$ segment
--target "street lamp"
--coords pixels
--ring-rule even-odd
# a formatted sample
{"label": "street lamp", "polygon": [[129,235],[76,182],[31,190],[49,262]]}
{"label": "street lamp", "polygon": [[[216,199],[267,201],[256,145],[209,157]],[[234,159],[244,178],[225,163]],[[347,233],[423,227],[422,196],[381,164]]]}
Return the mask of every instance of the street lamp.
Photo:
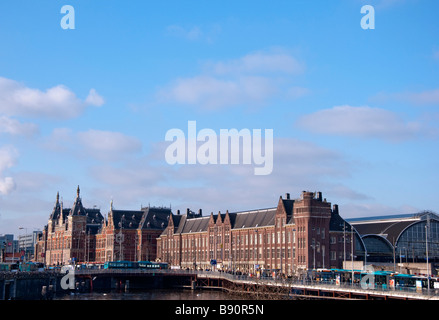
{"label": "street lamp", "polygon": [[24,229],[25,231],[23,243],[23,245],[25,253],[24,257],[26,260],[26,255],[28,251],[27,248],[27,232],[28,234],[27,229],[27,227],[19,227],[19,230],[23,230]]}
{"label": "street lamp", "polygon": [[313,243],[313,244],[309,246],[313,249],[313,269],[316,269],[316,263],[315,252],[317,245]]}
{"label": "street lamp", "polygon": [[428,230],[430,222],[429,219],[429,214],[427,217],[427,221],[425,226],[426,234],[426,255],[427,273],[427,283],[428,293],[430,290],[430,274],[429,261],[428,244]]}

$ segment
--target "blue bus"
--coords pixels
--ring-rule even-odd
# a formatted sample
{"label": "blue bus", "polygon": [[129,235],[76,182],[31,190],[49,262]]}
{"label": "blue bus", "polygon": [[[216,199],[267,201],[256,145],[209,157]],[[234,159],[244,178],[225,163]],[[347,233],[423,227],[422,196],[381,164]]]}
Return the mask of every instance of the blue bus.
{"label": "blue bus", "polygon": [[138,268],[138,264],[137,262],[127,261],[106,261],[104,265],[104,269],[134,269]]}
{"label": "blue bus", "polygon": [[159,262],[143,261],[136,262],[128,261],[107,261],[104,265],[104,269],[167,269],[168,267],[168,263]]}

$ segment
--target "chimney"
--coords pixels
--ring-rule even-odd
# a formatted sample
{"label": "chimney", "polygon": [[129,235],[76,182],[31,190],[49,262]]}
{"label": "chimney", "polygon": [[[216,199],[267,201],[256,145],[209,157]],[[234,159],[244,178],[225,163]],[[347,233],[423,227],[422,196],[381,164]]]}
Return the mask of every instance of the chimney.
{"label": "chimney", "polygon": [[202,210],[201,207],[198,211],[199,216],[202,216]]}
{"label": "chimney", "polygon": [[333,206],[333,213],[335,214],[339,214],[339,211],[338,206],[339,205],[335,204]]}
{"label": "chimney", "polygon": [[290,193],[286,193],[285,195],[287,200],[290,200]]}
{"label": "chimney", "polygon": [[180,215],[180,210],[178,208],[177,213],[177,215]]}
{"label": "chimney", "polygon": [[317,192],[317,200],[322,201],[322,192]]}

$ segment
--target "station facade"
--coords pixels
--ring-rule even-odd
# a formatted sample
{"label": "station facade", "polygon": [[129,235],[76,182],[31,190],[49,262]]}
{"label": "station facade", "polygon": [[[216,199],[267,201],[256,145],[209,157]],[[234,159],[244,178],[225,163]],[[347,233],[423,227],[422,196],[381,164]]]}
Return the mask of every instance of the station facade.
{"label": "station facade", "polygon": [[144,207],[139,210],[114,210],[112,203],[108,215],[105,219],[98,208],[84,208],[80,194],[80,190],[78,185],[76,198],[71,208],[64,208],[58,193],[55,204],[47,224],[44,228],[35,246],[35,261],[44,263],[49,266],[88,262],[103,263],[107,261],[122,260],[136,261],[141,260],[156,260],[156,240],[166,227],[171,213],[171,208]]}
{"label": "station facade", "polygon": [[439,263],[439,216],[429,211],[411,214],[344,219],[340,216],[338,205],[332,205],[318,192],[303,191],[297,199],[291,198],[289,193],[279,198],[276,206],[271,208],[203,215],[201,209],[196,213],[188,209],[182,215],[178,209],[174,215],[170,208],[144,206],[139,210],[124,210],[114,209],[112,202],[106,218],[101,214],[100,209],[83,207],[79,186],[72,208],[65,208],[58,194],[48,221],[35,246],[35,261],[44,263],[48,266],[88,262],[103,263],[107,261],[157,261],[168,262],[171,267],[195,269],[216,269],[249,273],[264,270],[275,270],[286,275],[299,274],[309,269],[326,268],[342,268],[355,260],[355,266],[370,264],[377,266],[387,266],[392,270],[398,267],[401,272],[437,274]]}
{"label": "station facade", "polygon": [[261,270],[275,270],[288,276],[313,268],[342,268],[343,260],[352,258],[350,248],[355,246],[355,240],[358,236],[346,221],[339,216],[338,205],[333,206],[323,198],[321,192],[316,193],[303,191],[299,199],[292,199],[289,194],[280,197],[276,207],[263,209],[231,213],[227,212],[202,216],[201,212],[195,213],[189,210],[184,214],[172,214],[167,227],[157,240],[157,258],[177,268],[206,269],[216,268],[226,271],[237,271],[252,273]]}

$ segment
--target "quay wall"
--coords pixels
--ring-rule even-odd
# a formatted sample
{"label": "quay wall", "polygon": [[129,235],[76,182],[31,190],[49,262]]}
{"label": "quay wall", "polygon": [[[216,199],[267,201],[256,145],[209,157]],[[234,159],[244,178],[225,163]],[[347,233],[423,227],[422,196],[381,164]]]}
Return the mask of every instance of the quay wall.
{"label": "quay wall", "polygon": [[4,272],[0,274],[0,300],[30,300],[51,299],[56,291],[60,286],[61,275],[55,273],[37,272]]}

